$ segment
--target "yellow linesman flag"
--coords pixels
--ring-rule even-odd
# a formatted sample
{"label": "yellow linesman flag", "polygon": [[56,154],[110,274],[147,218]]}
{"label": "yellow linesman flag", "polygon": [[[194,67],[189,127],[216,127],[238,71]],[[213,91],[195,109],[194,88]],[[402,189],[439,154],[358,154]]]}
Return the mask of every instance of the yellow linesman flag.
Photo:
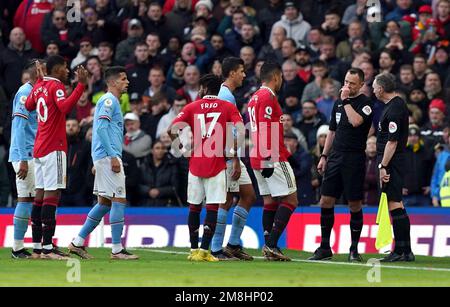
{"label": "yellow linesman flag", "polygon": [[388,202],[386,193],[382,191],[380,199],[378,211],[377,215],[376,222],[379,226],[375,244],[376,249],[379,250],[384,247],[392,243],[393,240],[391,224],[389,215]]}

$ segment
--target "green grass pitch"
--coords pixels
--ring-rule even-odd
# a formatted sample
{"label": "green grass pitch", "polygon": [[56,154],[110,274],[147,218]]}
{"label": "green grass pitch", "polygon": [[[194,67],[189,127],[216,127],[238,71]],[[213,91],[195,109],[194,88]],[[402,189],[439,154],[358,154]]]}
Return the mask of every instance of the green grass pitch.
{"label": "green grass pitch", "polygon": [[[247,250],[252,254],[259,257],[252,262],[193,263],[186,260],[188,249],[174,248],[164,248],[160,249],[136,249],[132,251],[142,258],[137,261],[114,261],[109,259],[110,249],[92,249],[88,250],[97,258],[88,261],[80,260],[80,282],[67,282],[67,275],[74,276],[66,261],[30,260],[15,260],[10,258],[10,249],[0,249],[0,286],[162,286],[274,286],[405,286],[450,286],[450,258],[417,257],[416,263],[408,263],[382,264],[379,272],[380,282],[369,282],[367,276],[375,277],[377,273],[373,267],[362,264],[353,265],[346,263],[346,255],[336,255],[331,262],[321,263],[312,263],[305,260],[310,254],[293,251],[286,251],[287,255],[293,257],[294,261],[286,263],[264,261],[259,250]],[[364,255],[364,259],[380,258],[380,255]]]}

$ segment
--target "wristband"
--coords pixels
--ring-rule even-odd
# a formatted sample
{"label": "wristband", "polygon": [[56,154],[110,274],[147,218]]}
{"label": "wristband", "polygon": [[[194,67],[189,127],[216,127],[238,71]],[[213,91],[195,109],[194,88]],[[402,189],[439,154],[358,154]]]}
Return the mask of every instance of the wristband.
{"label": "wristband", "polygon": [[343,106],[348,105],[349,105],[351,104],[351,100],[348,98],[347,98],[343,100]]}
{"label": "wristband", "polygon": [[323,156],[327,161],[328,156],[324,154],[321,154],[320,156],[320,160]]}

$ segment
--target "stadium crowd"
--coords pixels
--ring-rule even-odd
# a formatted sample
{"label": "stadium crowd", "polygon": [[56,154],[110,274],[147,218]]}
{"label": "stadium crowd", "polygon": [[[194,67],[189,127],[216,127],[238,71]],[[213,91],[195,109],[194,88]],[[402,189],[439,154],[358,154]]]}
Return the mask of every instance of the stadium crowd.
{"label": "stadium crowd", "polygon": [[[15,195],[14,171],[7,161],[10,136],[12,99],[19,86],[30,77],[21,72],[27,60],[58,54],[66,58],[72,69],[83,63],[90,73],[89,84],[80,100],[67,119],[66,130],[69,145],[67,189],[62,193],[62,206],[91,206],[93,178],[90,145],[92,137],[92,115],[96,103],[106,88],[102,73],[107,66],[125,65],[130,83],[128,91],[120,100],[125,122],[123,153],[128,199],[131,206],[186,206],[188,162],[186,158],[176,158],[171,153],[171,140],[166,131],[172,121],[185,105],[197,99],[200,75],[210,72],[221,76],[221,61],[230,55],[244,59],[246,76],[243,86],[234,93],[244,121],[248,122],[246,102],[260,86],[259,69],[266,59],[276,60],[282,67],[284,83],[278,97],[284,112],[285,143],[298,162],[295,172],[300,205],[312,205],[318,202],[321,179],[316,167],[324,145],[332,108],[339,95],[345,72],[351,67],[359,67],[365,72],[365,86],[362,91],[374,101],[374,119],[366,151],[365,205],[377,205],[378,199],[376,156],[376,138],[378,123],[384,104],[376,100],[371,86],[375,75],[381,72],[390,72],[397,76],[399,94],[407,101],[410,114],[410,123],[407,154],[408,166],[403,193],[406,206],[449,206],[447,198],[441,199],[441,185],[448,185],[450,125],[447,118],[450,113],[450,0],[301,0],[294,1],[272,0],[151,0],[79,0],[80,7],[67,6],[67,0],[2,0],[0,4],[0,206],[5,206]],[[69,94],[75,79],[65,88]],[[243,158],[251,174],[248,158]]]}

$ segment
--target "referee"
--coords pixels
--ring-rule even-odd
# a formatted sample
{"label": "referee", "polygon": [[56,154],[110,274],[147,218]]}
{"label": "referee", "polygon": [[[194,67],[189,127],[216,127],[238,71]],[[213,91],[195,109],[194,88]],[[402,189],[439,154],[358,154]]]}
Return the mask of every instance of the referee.
{"label": "referee", "polygon": [[383,112],[380,118],[378,129],[377,148],[377,155],[380,183],[387,195],[389,211],[392,217],[395,242],[395,249],[387,256],[380,261],[384,262],[409,261],[414,261],[415,257],[411,250],[410,239],[410,221],[402,202],[402,193],[404,172],[406,167],[405,160],[405,151],[408,135],[408,109],[406,103],[396,94],[395,89],[396,84],[394,75],[388,73],[377,75],[373,84],[373,91],[377,98],[385,104]]}
{"label": "referee", "polygon": [[372,122],[372,102],[368,97],[359,92],[364,85],[364,72],[358,68],[351,68],[346,75],[340,98],[336,102],[333,108],[329,129],[324,148],[318,164],[318,171],[325,176],[322,185],[320,202],[321,208],[321,245],[308,260],[330,260],[333,254],[330,245],[330,237],[334,222],[334,208],[336,201],[343,192],[348,202],[351,215],[350,226],[352,240],[348,260],[352,262],[361,262],[362,258],[358,252],[358,245],[363,225],[363,214],[362,210],[363,190],[365,175],[365,163],[366,157],[365,152],[367,136]]}

